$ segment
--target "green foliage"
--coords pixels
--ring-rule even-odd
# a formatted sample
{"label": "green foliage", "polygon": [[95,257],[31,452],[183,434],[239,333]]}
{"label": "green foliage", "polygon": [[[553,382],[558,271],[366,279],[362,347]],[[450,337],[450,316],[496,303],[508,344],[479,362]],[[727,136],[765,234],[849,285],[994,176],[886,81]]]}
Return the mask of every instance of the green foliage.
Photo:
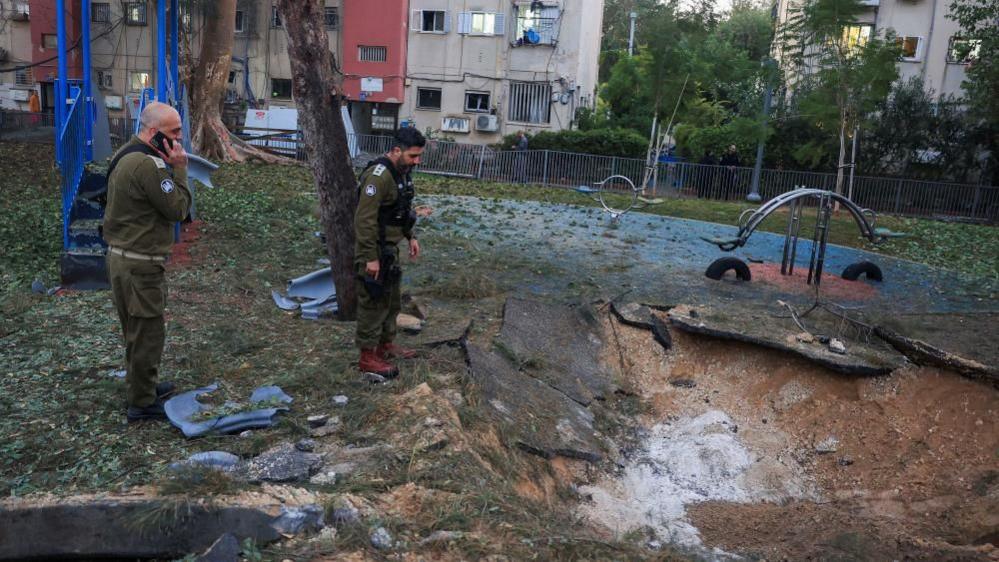
{"label": "green foliage", "polygon": [[[565,130],[557,132],[551,132],[545,131],[529,137],[529,149],[534,150],[548,150],[633,158],[643,158],[647,150],[648,140],[637,133],[626,129],[594,129],[592,130]],[[516,134],[506,135],[501,143],[501,147],[508,148],[516,145]]]}
{"label": "green foliage", "polygon": [[977,57],[967,66],[967,78],[963,84],[969,104],[969,111],[976,123],[972,134],[977,142],[988,151],[993,184],[999,184],[999,98],[996,94],[999,90],[999,24],[999,3],[994,0],[954,0],[950,5],[948,17],[958,22],[961,28],[961,37],[979,42]]}

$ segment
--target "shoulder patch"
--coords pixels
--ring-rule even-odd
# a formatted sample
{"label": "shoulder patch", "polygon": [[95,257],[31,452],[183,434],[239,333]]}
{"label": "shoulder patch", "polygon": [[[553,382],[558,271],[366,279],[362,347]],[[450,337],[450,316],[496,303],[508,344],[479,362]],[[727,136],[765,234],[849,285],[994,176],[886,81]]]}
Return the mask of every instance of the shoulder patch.
{"label": "shoulder patch", "polygon": [[151,155],[147,155],[151,158],[158,168],[164,169],[166,168],[166,164],[163,159],[159,157]]}
{"label": "shoulder patch", "polygon": [[366,195],[371,196],[373,196],[372,197],[376,195],[377,191],[376,187],[370,184],[366,186],[364,191]]}
{"label": "shoulder patch", "polygon": [[171,179],[165,179],[161,181],[160,186],[161,190],[168,195],[174,191],[175,186]]}
{"label": "shoulder patch", "polygon": [[372,173],[373,176],[379,177],[387,170],[386,166],[382,164],[378,164],[374,169]]}

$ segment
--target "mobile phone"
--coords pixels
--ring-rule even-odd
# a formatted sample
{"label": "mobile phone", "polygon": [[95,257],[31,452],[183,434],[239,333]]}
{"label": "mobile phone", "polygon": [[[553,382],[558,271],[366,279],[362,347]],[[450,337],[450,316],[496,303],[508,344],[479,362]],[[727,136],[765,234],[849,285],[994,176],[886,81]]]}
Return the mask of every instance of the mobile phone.
{"label": "mobile phone", "polygon": [[168,155],[171,151],[173,147],[173,141],[162,132],[160,131],[154,135],[150,141],[150,144],[164,154]]}

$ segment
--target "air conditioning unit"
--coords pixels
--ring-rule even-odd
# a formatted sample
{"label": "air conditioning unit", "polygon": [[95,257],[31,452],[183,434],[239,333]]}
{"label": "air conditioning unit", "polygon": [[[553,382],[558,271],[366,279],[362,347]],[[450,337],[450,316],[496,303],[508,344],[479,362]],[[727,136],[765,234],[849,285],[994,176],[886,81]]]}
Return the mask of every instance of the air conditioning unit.
{"label": "air conditioning unit", "polygon": [[30,18],[29,13],[21,11],[16,11],[10,15],[10,19],[13,21],[29,21]]}
{"label": "air conditioning unit", "polygon": [[476,129],[480,131],[497,131],[499,127],[498,119],[496,115],[481,115],[476,118]]}

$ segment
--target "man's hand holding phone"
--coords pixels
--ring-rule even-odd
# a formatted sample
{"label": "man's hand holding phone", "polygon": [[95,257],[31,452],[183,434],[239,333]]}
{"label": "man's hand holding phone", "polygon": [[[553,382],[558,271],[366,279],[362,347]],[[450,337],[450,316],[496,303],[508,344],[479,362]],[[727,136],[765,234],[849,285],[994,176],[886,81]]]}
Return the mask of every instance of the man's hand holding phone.
{"label": "man's hand holding phone", "polygon": [[152,137],[150,143],[161,155],[165,162],[173,167],[186,167],[188,162],[187,154],[183,147],[182,143],[173,141],[160,131]]}

